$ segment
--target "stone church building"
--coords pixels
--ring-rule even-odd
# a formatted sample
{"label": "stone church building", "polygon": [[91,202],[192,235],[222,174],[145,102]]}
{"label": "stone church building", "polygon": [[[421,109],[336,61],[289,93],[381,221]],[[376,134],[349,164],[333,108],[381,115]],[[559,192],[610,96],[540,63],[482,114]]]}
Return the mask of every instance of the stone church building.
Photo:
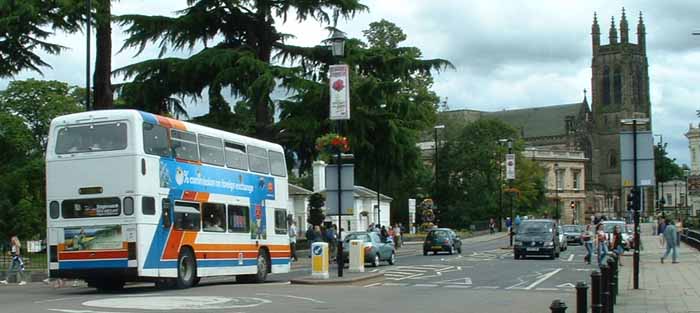
{"label": "stone church building", "polygon": [[[443,111],[439,113],[439,122],[460,120],[464,123],[483,118],[499,119],[517,129],[527,145],[526,154],[539,162],[547,171],[547,197],[559,208],[563,222],[588,222],[593,214],[603,214],[613,217],[626,217],[625,198],[628,191],[621,187],[619,132],[627,130],[619,120],[627,118],[650,118],[651,112],[645,26],[641,12],[636,27],[636,43],[631,43],[627,17],[623,8],[618,28],[613,17],[610,23],[607,44],[601,44],[601,33],[598,18],[594,15],[591,31],[592,41],[591,84],[590,104],[585,91],[582,102],[489,112],[473,110],[459,110]],[[435,142],[420,144],[429,159]],[[638,129],[650,129],[651,123]],[[653,199],[653,195],[647,192],[647,199]],[[646,201],[647,205],[653,206],[653,201]]]}

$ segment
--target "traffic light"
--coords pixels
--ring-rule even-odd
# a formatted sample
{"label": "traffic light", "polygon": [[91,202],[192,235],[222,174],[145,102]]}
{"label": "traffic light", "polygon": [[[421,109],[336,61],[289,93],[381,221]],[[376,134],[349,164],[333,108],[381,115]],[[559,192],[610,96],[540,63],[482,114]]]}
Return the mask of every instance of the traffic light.
{"label": "traffic light", "polygon": [[570,207],[573,211],[576,207],[576,205],[574,201],[571,201],[570,203]]}
{"label": "traffic light", "polygon": [[629,211],[634,210],[635,200],[635,191],[633,190],[631,190],[629,194],[627,196],[627,210]]}

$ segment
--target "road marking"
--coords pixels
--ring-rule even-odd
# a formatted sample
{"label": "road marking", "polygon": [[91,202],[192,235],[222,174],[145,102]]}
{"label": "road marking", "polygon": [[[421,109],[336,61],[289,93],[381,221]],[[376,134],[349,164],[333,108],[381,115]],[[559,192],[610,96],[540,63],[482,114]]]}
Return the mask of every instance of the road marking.
{"label": "road marking", "polygon": [[437,282],[438,284],[442,284],[461,285],[471,285],[472,283],[472,281],[470,277],[466,277],[464,278],[448,280]]}
{"label": "road marking", "polygon": [[417,287],[436,287],[439,285],[433,284],[415,284],[412,286]]}
{"label": "road marking", "polygon": [[459,285],[445,285],[444,288],[459,288],[464,289],[471,288],[471,286]]}
{"label": "road marking", "polygon": [[575,288],[575,285],[571,283],[565,283],[563,284],[558,285],[555,287],[562,288]]}
{"label": "road marking", "polygon": [[366,288],[373,287],[383,284],[381,283],[373,283],[371,284],[369,284],[362,287]]}
{"label": "road marking", "polygon": [[36,301],[33,303],[38,304],[52,302],[67,300],[76,299],[84,298],[82,297],[64,297],[66,298],[61,298],[51,299]]}
{"label": "road marking", "polygon": [[534,290],[543,291],[557,291],[560,289],[556,288],[537,288]]}
{"label": "road marking", "polygon": [[575,255],[573,254],[571,254],[568,259],[567,261],[570,262],[574,259]]}
{"label": "road marking", "polygon": [[474,287],[474,289],[498,289],[501,287],[497,286],[476,286],[478,287]]}
{"label": "road marking", "polygon": [[185,310],[207,310],[252,308],[262,305],[271,303],[271,301],[266,299],[251,297],[233,297],[211,296],[162,296],[140,297],[122,297],[106,298],[87,301],[81,304],[84,306],[113,309],[135,309],[140,310],[146,308],[150,310],[166,311],[178,309]]}
{"label": "road marking", "polygon": [[406,286],[409,284],[405,283],[384,283],[381,285],[388,287],[401,287]]}
{"label": "road marking", "polygon": [[561,268],[560,268],[553,271],[542,276],[543,277],[539,279],[529,286],[524,289],[526,290],[530,290],[546,280],[550,278],[562,270]]}
{"label": "road marking", "polygon": [[68,313],[122,313],[120,312],[100,311],[86,310],[82,310],[62,309],[47,309],[51,311],[52,311]]}
{"label": "road marking", "polygon": [[589,271],[593,271],[593,269],[589,268],[584,268],[582,269],[576,269],[576,271],[582,271],[586,272]]}
{"label": "road marking", "polygon": [[315,303],[322,304],[326,303],[324,301],[318,300],[311,298],[298,296],[282,294],[276,294],[262,293],[258,293],[255,295],[266,296],[274,296],[290,298],[309,301]]}

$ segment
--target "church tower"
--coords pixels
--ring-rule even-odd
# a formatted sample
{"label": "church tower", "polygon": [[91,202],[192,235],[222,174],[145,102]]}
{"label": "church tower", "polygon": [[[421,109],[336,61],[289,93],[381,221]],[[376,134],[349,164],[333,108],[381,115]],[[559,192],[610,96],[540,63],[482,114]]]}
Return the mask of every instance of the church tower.
{"label": "church tower", "polygon": [[[593,148],[591,162],[591,190],[595,189],[621,195],[621,188],[619,144],[619,135],[622,128],[619,120],[626,118],[650,118],[651,107],[649,93],[649,85],[648,66],[646,54],[645,28],[641,12],[637,27],[637,43],[631,43],[629,39],[629,27],[624,7],[619,22],[619,34],[613,17],[610,24],[608,45],[600,44],[600,30],[597,17],[594,13],[592,32],[592,76],[591,80],[592,98],[591,104],[592,118],[592,134]],[[646,125],[648,130],[652,125]]]}

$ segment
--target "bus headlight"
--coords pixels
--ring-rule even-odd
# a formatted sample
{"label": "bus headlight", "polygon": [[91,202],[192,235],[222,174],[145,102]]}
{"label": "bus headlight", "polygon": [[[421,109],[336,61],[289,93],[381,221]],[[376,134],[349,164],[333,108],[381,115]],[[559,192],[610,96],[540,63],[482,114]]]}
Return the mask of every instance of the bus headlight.
{"label": "bus headlight", "polygon": [[49,214],[52,219],[56,219],[59,217],[60,213],[60,207],[58,202],[56,201],[52,201],[49,206]]}
{"label": "bus headlight", "polygon": [[124,210],[124,214],[127,215],[132,215],[134,212],[134,201],[132,197],[125,197],[123,201]]}

